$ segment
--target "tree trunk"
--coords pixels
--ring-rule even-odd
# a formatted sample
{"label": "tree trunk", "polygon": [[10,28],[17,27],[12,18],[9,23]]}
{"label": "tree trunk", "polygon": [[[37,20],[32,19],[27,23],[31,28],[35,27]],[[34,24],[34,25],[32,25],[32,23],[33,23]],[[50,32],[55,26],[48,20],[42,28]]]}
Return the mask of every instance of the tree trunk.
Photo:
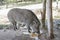
{"label": "tree trunk", "polygon": [[56,8],[58,11],[58,1],[60,0],[56,0],[56,5],[57,3]]}
{"label": "tree trunk", "polygon": [[46,0],[43,0],[43,12],[41,12],[41,17],[42,17],[41,21],[41,25],[42,29],[45,28],[45,20],[46,8]]}
{"label": "tree trunk", "polygon": [[46,11],[47,15],[48,27],[48,35],[50,39],[53,39],[54,38],[53,27],[53,21],[52,10],[52,0],[47,0]]}

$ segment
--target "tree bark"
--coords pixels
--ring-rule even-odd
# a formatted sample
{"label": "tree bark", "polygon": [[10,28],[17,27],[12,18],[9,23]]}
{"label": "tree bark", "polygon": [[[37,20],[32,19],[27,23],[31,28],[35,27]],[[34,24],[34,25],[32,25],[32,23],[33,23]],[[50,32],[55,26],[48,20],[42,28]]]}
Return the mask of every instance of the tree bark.
{"label": "tree bark", "polygon": [[43,0],[43,12],[41,12],[41,18],[42,16],[41,21],[41,25],[42,29],[45,28],[45,20],[46,8],[46,0]]}
{"label": "tree bark", "polygon": [[48,26],[48,35],[50,39],[53,39],[54,38],[53,27],[53,20],[52,9],[52,0],[47,0],[46,9],[47,16]]}

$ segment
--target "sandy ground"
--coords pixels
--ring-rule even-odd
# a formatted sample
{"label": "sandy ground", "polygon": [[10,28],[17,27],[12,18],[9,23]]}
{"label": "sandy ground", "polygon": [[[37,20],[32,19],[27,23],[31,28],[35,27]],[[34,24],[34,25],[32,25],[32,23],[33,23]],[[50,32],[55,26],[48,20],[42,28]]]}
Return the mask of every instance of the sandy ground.
{"label": "sandy ground", "polygon": [[33,40],[35,39],[31,38],[29,34],[26,34],[29,32],[24,33],[21,31],[20,31],[8,30],[8,29],[4,31],[4,29],[0,30],[0,40]]}
{"label": "sandy ground", "polygon": [[[27,31],[26,29],[25,32],[21,31],[17,31],[11,30],[5,29],[7,30],[2,29],[1,31],[0,29],[0,40],[36,40],[36,38],[32,38],[28,32]],[[54,32],[55,38],[52,40],[60,40],[60,28],[56,27],[54,27]],[[45,36],[43,34],[41,37],[41,40],[47,40]]]}

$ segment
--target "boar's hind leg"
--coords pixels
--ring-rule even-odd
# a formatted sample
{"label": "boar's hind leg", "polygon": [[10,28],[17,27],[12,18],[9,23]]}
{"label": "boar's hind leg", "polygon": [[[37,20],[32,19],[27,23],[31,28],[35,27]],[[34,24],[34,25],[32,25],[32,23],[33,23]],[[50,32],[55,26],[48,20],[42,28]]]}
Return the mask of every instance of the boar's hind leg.
{"label": "boar's hind leg", "polygon": [[31,29],[29,25],[28,26],[28,32],[31,33]]}
{"label": "boar's hind leg", "polygon": [[17,24],[14,20],[12,23],[15,31],[16,31],[17,27]]}

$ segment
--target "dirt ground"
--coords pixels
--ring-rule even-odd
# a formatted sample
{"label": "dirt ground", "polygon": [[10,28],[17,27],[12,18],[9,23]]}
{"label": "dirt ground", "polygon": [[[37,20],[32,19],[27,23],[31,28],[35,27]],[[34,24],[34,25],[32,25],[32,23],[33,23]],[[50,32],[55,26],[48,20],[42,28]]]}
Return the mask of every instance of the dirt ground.
{"label": "dirt ground", "polygon": [[[28,35],[29,34],[24,34],[21,32],[19,32],[19,34],[15,32],[17,31],[12,30],[8,30],[4,31],[5,30],[0,30],[0,40],[35,40]],[[19,36],[18,37],[18,35],[19,35]]]}
{"label": "dirt ground", "polygon": [[[21,33],[23,32],[19,32],[17,33],[16,31],[12,30],[6,30],[5,32],[3,28],[1,31],[0,29],[0,40],[35,40],[35,38],[31,38],[30,35],[26,34]],[[55,38],[52,40],[60,40],[60,29],[56,27],[54,28],[54,32]],[[41,40],[48,40],[43,36],[42,35]]]}

